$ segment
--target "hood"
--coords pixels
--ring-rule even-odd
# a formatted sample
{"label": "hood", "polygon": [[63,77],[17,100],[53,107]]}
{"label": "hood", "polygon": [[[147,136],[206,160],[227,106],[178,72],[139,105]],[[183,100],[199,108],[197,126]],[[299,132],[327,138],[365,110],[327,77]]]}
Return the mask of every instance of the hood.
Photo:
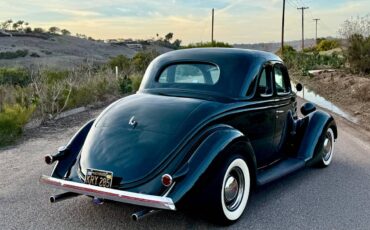
{"label": "hood", "polygon": [[115,179],[121,185],[135,182],[142,179],[151,174],[153,170],[160,166],[162,162],[166,159],[181,141],[184,136],[188,133],[190,129],[196,125],[202,117],[194,118],[193,115],[205,101],[200,99],[175,97],[146,94],[136,94],[117,101],[110,106],[97,118],[86,139],[81,152],[80,164],[82,172],[85,174],[87,168],[112,171]]}

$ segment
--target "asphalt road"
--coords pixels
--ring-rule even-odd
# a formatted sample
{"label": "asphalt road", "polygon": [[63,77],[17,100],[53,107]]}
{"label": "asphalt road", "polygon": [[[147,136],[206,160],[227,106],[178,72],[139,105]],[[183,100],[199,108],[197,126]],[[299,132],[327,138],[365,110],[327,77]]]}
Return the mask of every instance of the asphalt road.
{"label": "asphalt road", "polygon": [[[312,169],[308,168],[258,189],[252,193],[245,213],[240,220],[229,228],[242,229],[370,229],[370,135],[359,128],[337,117],[339,129],[339,138],[336,143],[335,156],[331,166],[325,169]],[[190,229],[219,228],[196,217],[189,216],[179,212],[161,212],[146,218],[139,222],[132,222],[129,215],[140,208],[113,202],[108,202],[99,206],[92,204],[91,199],[83,196],[54,204],[49,204],[48,199],[50,195],[59,193],[59,191],[40,185],[38,181],[40,175],[50,173],[51,167],[43,164],[43,156],[54,151],[59,146],[67,142],[83,121],[73,122],[66,121],[71,127],[65,128],[63,124],[50,129],[40,129],[36,133],[30,134],[22,141],[18,145],[0,150],[0,229]],[[85,115],[85,120],[90,116],[95,116],[98,111],[94,113]]]}

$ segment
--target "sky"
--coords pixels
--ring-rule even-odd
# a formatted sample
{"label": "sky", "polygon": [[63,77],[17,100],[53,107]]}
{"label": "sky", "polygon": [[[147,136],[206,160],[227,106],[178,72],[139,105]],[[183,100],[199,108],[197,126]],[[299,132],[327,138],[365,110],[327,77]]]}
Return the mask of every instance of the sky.
{"label": "sky", "polygon": [[[52,26],[68,29],[74,34],[79,33],[98,39],[121,38],[146,39],[155,38],[157,33],[162,38],[169,32],[174,32],[174,38],[182,40],[185,44],[202,41],[209,41],[211,37],[211,9],[215,8],[215,39],[233,44],[238,43],[254,43],[279,41],[281,36],[282,0],[214,0],[210,1],[192,0],[0,0],[0,22],[8,19],[28,21],[32,27],[42,27],[46,29]],[[339,36],[338,31],[342,23],[347,19],[358,16],[364,16],[370,14],[370,0],[286,0],[286,28],[285,33],[286,40],[296,40],[301,39],[301,12],[296,7],[306,6],[310,8],[305,11],[305,38],[315,38],[315,24],[312,18],[320,18],[318,25],[318,36]]]}

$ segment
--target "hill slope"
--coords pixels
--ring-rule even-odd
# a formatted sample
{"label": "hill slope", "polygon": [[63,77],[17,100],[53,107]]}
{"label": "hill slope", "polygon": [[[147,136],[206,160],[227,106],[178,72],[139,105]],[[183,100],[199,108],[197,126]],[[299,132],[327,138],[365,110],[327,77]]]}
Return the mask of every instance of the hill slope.
{"label": "hill slope", "polygon": [[[28,50],[28,55],[24,57],[20,57],[12,59],[0,59],[0,66],[29,66],[34,64],[56,68],[69,68],[87,60],[92,61],[95,63],[105,63],[110,57],[114,57],[121,54],[126,56],[131,57],[138,51],[134,49],[131,49],[124,45],[118,45],[83,39],[71,36],[50,35],[47,39],[26,36],[16,37],[0,37],[0,52],[14,52],[18,50]],[[161,53],[169,51],[170,49],[152,45],[144,46],[144,49],[154,49]]]}

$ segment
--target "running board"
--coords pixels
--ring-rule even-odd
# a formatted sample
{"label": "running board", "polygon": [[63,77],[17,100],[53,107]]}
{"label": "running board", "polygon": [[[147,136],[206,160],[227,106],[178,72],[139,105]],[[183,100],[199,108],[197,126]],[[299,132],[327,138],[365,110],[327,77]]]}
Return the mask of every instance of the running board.
{"label": "running board", "polygon": [[259,186],[264,185],[282,177],[285,176],[302,168],[305,166],[305,161],[301,159],[293,158],[288,158],[277,163],[269,168],[262,170],[261,171],[257,173],[257,185]]}

